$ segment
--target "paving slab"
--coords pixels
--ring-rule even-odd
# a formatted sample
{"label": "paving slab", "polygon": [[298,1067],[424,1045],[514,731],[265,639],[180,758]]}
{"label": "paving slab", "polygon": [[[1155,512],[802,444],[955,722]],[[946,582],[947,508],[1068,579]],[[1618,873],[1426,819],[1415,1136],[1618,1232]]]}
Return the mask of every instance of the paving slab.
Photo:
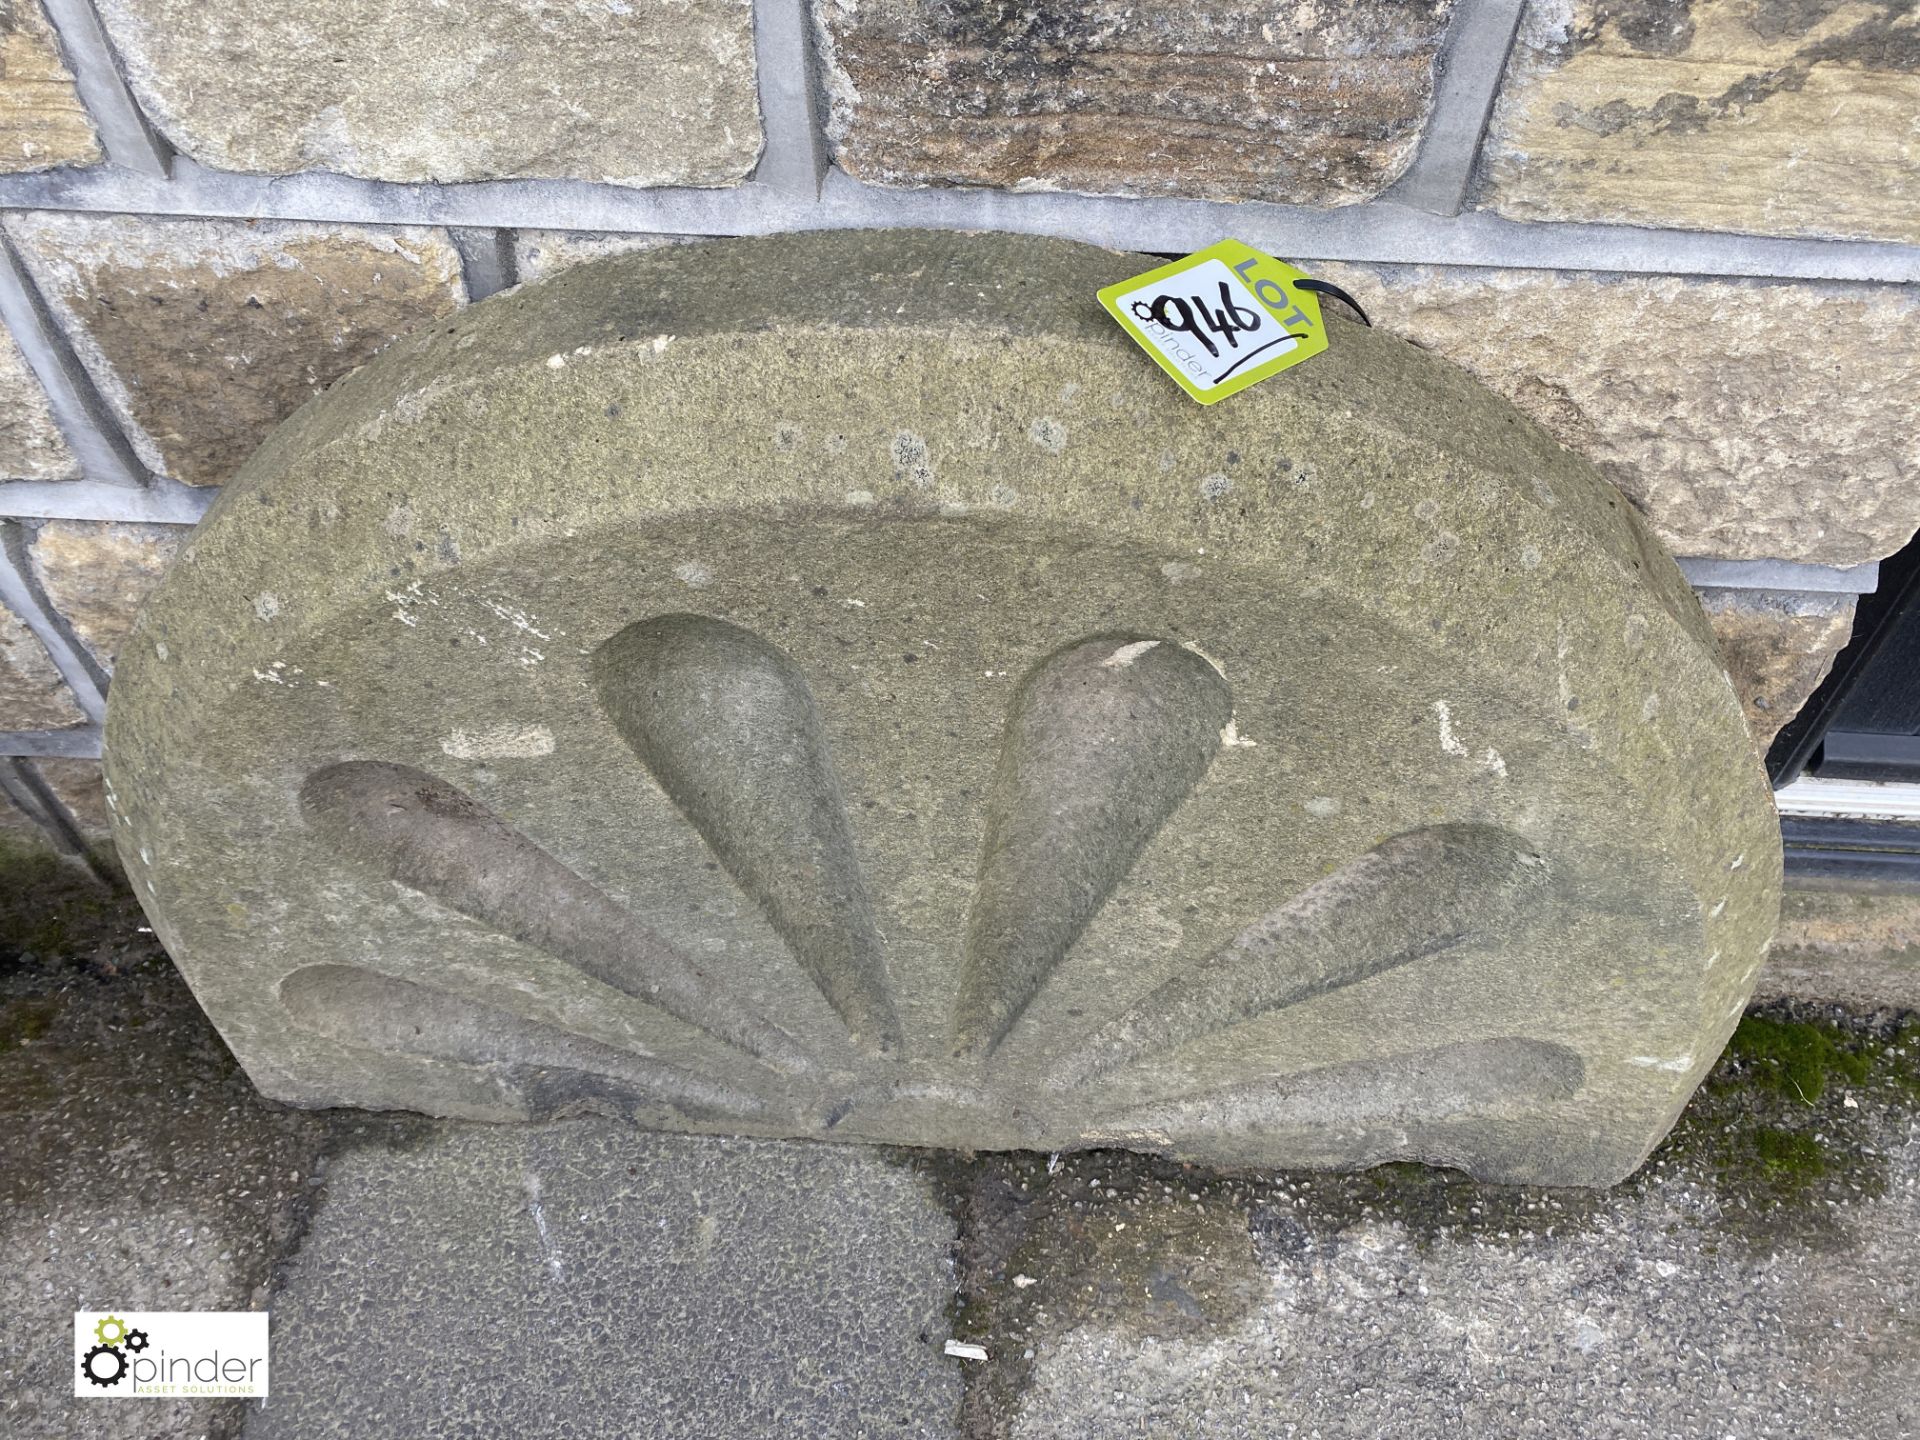
{"label": "paving slab", "polygon": [[326,1195],[272,1305],[273,1395],[247,1422],[247,1440],[319,1440],[381,1436],[652,1437],[939,1437],[953,1434],[961,1394],[958,1364],[944,1355],[953,1225],[925,1176],[870,1149],[650,1136],[613,1121],[594,1120],[533,1127],[369,1123],[331,1163]]}

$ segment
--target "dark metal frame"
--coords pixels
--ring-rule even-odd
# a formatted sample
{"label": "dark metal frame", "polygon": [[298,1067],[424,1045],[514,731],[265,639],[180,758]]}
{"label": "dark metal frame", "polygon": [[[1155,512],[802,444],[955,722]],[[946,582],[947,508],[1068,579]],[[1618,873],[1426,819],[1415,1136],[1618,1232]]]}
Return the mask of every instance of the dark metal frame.
{"label": "dark metal frame", "polygon": [[[1799,714],[1781,730],[1768,755],[1769,775],[1777,790],[1813,767],[1829,778],[1920,781],[1920,738],[1840,728],[1839,722],[1848,704],[1868,683],[1884,683],[1889,673],[1906,678],[1920,668],[1920,537],[1880,566],[1880,589],[1861,599],[1851,641],[1838,657],[1830,674]],[[1852,883],[1880,888],[1920,890],[1920,822],[1788,816],[1781,821],[1789,878],[1801,883]]]}
{"label": "dark metal frame", "polygon": [[[1887,663],[1892,648],[1920,628],[1920,543],[1919,539],[1881,564],[1879,589],[1860,600],[1851,640],[1836,659],[1832,671],[1799,714],[1780,731],[1768,755],[1769,774],[1776,789],[1789,783],[1822,758],[1829,734],[1845,703],[1875,666]],[[1912,778],[1920,782],[1920,766],[1915,767]]]}
{"label": "dark metal frame", "polygon": [[1920,824],[1901,821],[1860,820],[1843,817],[1783,816],[1781,824],[1789,878],[1798,883],[1855,885],[1880,889],[1920,889]]}

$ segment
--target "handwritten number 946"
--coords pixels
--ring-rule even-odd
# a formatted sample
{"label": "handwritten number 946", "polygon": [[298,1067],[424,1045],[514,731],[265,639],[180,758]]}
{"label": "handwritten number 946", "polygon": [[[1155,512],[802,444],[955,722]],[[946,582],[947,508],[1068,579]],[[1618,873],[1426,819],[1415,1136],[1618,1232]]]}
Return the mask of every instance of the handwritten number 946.
{"label": "handwritten number 946", "polygon": [[1133,301],[1129,307],[1138,319],[1191,337],[1213,357],[1218,358],[1221,353],[1215,339],[1224,340],[1230,349],[1239,350],[1239,334],[1250,334],[1263,328],[1263,319],[1257,311],[1236,304],[1226,281],[1219,283],[1220,304],[1211,309],[1198,293],[1189,298],[1161,293],[1150,302]]}

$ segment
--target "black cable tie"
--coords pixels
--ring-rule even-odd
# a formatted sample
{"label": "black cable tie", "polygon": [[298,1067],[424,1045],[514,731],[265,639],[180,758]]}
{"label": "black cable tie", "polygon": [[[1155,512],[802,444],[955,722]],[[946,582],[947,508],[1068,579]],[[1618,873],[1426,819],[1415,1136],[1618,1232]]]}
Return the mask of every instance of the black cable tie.
{"label": "black cable tie", "polygon": [[1294,282],[1295,288],[1328,296],[1342,302],[1357,315],[1362,324],[1372,329],[1372,322],[1362,307],[1348,292],[1332,283],[1310,277],[1304,277]]}

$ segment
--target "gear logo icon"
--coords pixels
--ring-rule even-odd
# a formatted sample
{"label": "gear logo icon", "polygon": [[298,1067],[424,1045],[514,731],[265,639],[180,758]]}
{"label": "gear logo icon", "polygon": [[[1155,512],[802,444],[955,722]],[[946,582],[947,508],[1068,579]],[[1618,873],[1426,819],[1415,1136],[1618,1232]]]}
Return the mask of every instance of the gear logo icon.
{"label": "gear logo icon", "polygon": [[[76,1354],[91,1339],[93,1343],[79,1357],[80,1374],[88,1385],[101,1389],[125,1386],[126,1390],[138,1390],[139,1381],[127,1379],[133,1372],[133,1358],[148,1349],[151,1342],[147,1331],[129,1324],[126,1318],[117,1314],[107,1313],[98,1317],[89,1329],[82,1314],[76,1316]],[[85,1389],[76,1381],[77,1392]]]}
{"label": "gear logo icon", "polygon": [[81,1363],[82,1372],[92,1384],[103,1388],[118,1385],[125,1376],[128,1366],[126,1358],[117,1346],[102,1343],[96,1345],[87,1352]]}

